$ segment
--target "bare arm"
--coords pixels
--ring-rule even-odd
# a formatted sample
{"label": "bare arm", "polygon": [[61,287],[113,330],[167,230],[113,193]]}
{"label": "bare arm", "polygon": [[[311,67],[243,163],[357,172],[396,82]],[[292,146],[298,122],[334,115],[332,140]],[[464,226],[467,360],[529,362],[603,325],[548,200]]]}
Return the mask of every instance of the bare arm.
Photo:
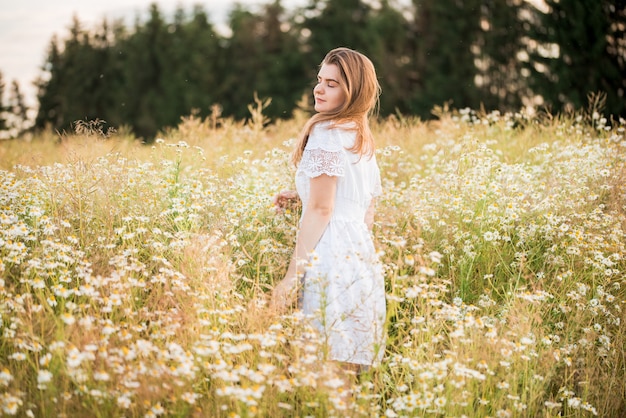
{"label": "bare arm", "polygon": [[370,203],[365,215],[364,221],[366,224],[369,230],[372,230],[374,221],[375,213],[375,209],[376,203],[374,198],[373,198]]}
{"label": "bare arm", "polygon": [[337,183],[337,177],[323,174],[310,180],[310,197],[306,206],[297,236],[296,245],[288,269],[284,278],[273,290],[271,305],[276,309],[285,309],[293,300],[294,292],[297,292],[298,279],[304,272],[303,264],[307,263],[309,253],[314,249],[325,230],[333,213]]}

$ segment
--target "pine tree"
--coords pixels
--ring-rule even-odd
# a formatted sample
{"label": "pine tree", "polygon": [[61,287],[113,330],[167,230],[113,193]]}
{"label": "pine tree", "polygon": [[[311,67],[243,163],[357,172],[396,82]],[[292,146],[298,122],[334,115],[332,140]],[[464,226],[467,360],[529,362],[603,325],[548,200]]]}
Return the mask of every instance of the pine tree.
{"label": "pine tree", "polygon": [[15,136],[20,135],[26,129],[28,121],[28,108],[25,103],[24,96],[21,92],[18,81],[14,80],[11,86],[11,92],[9,100],[9,109],[12,119],[10,126],[14,131]]}
{"label": "pine tree", "polygon": [[375,65],[382,89],[382,94],[380,100],[380,114],[384,115],[396,112],[407,113],[409,109],[409,104],[411,93],[408,87],[413,69],[409,64],[410,60],[408,52],[411,33],[409,29],[409,23],[401,11],[390,5],[389,1],[383,0],[377,10],[371,12],[367,28],[361,28],[377,35],[370,49],[370,57]]}
{"label": "pine tree", "polygon": [[475,82],[477,71],[474,61],[475,57],[472,50],[476,45],[480,30],[480,0],[413,0],[415,18],[412,23],[413,39],[411,63],[414,69],[414,75],[408,88],[413,92],[410,102],[410,112],[423,117],[429,117],[434,106],[448,103],[457,108],[471,107],[476,109],[480,103],[480,95]]}
{"label": "pine tree", "polygon": [[43,72],[47,74],[47,77],[41,77],[35,82],[38,90],[37,95],[39,104],[38,111],[35,121],[35,127],[40,129],[49,127],[56,129],[62,125],[64,120],[63,115],[63,107],[65,90],[63,85],[64,79],[63,57],[59,49],[57,37],[55,35],[50,43],[46,62],[42,68]]}
{"label": "pine tree", "polygon": [[272,98],[272,103],[265,113],[271,117],[280,118],[289,117],[292,110],[306,88],[306,72],[298,42],[279,0],[264,7],[261,15],[256,15],[239,5],[232,10],[229,17],[229,25],[233,34],[226,42],[224,57],[223,80],[220,84],[219,95],[225,114],[232,115],[239,119],[249,116],[247,105],[253,101],[255,91],[262,98]]}
{"label": "pine tree", "polygon": [[297,38],[296,28],[288,18],[284,9],[279,0],[264,7],[262,18],[265,28],[265,34],[262,38],[263,49],[261,53],[262,63],[264,70],[255,89],[260,97],[272,98],[271,106],[267,110],[268,117],[283,118],[290,117],[293,109],[302,96],[303,92],[308,92],[308,85],[307,68],[304,62],[300,45]]}
{"label": "pine tree", "polygon": [[606,93],[606,112],[614,114],[626,114],[624,95],[626,88],[625,72],[626,38],[624,34],[626,23],[626,2],[607,0],[546,0],[547,11],[543,12],[537,9],[531,9],[533,16],[531,32],[532,44],[531,56],[528,69],[532,72],[533,90],[542,97],[546,105],[554,111],[570,111],[580,109],[587,105],[589,93]]}
{"label": "pine tree", "polygon": [[15,80],[12,81],[8,100],[5,101],[5,84],[2,73],[0,71],[0,139],[14,138],[23,132],[27,125],[28,120],[27,107],[24,101],[24,97],[19,88],[19,83]]}
{"label": "pine tree", "polygon": [[162,126],[174,125],[178,122],[178,118],[171,118],[167,108],[173,104],[167,102],[163,91],[166,81],[167,68],[170,57],[167,53],[171,50],[167,25],[157,5],[152,3],[149,10],[150,15],[148,21],[142,25],[138,20],[135,24],[134,34],[128,38],[123,50],[125,58],[124,77],[127,89],[122,99],[128,112],[126,116],[133,126],[135,132],[145,140],[150,141]]}
{"label": "pine tree", "polygon": [[110,94],[106,82],[108,41],[106,37],[102,39],[92,39],[88,33],[83,28],[76,16],[70,29],[70,37],[65,40],[62,50],[57,44],[57,39],[53,38],[48,53],[48,57],[43,69],[50,75],[46,78],[40,78],[37,84],[38,88],[39,108],[35,123],[35,127],[42,128],[47,126],[62,131],[72,130],[73,123],[79,120],[92,120],[104,117],[111,100],[107,101],[103,99]]}
{"label": "pine tree", "polygon": [[371,7],[364,0],[311,0],[304,10],[303,14],[310,17],[305,18],[301,25],[300,31],[306,38],[307,51],[306,62],[311,70],[311,80],[315,79],[318,64],[328,51],[338,47],[348,47],[359,51],[371,57],[376,40],[379,34],[370,30]]}
{"label": "pine tree", "polygon": [[0,72],[0,133],[8,129],[7,122],[7,116],[6,112],[7,108],[4,101],[4,93],[5,85],[2,72]]}
{"label": "pine tree", "polygon": [[217,103],[217,87],[220,83],[221,65],[223,52],[220,46],[220,39],[205,10],[200,6],[195,6],[189,19],[185,19],[180,28],[176,30],[177,37],[181,53],[179,65],[179,76],[180,80],[178,94],[181,94],[181,115],[187,115],[196,112],[201,116],[207,116],[211,110],[211,106]]}
{"label": "pine tree", "polygon": [[264,69],[261,57],[262,53],[262,42],[261,38],[264,34],[265,29],[264,22],[257,16],[241,5],[237,4],[229,13],[229,24],[232,34],[225,42],[223,67],[222,71],[223,79],[218,88],[218,96],[225,115],[232,115],[239,119],[245,118],[248,114],[245,104],[251,102],[253,93],[258,90],[258,78],[263,76]]}
{"label": "pine tree", "polygon": [[480,31],[474,54],[478,63],[477,84],[481,93],[480,101],[487,110],[515,111],[519,110],[523,103],[523,98],[529,95],[527,73],[521,69],[520,59],[524,53],[525,48],[523,40],[525,34],[523,16],[524,3],[522,0],[491,0],[482,2],[480,9]]}

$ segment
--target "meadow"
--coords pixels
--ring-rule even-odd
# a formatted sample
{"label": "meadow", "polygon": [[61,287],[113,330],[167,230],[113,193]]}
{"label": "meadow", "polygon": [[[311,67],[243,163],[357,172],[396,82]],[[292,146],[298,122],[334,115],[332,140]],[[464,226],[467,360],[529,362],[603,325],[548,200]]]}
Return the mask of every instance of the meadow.
{"label": "meadow", "polygon": [[3,414],[30,417],[547,417],[626,417],[625,303],[626,299],[626,121],[591,110],[565,116],[487,113],[438,109],[438,120],[426,122],[398,115],[373,123],[384,192],[378,203],[374,235],[384,266],[388,296],[387,345],[383,363],[360,376],[352,396],[345,396],[343,378],[334,365],[319,361],[322,344],[297,310],[277,317],[266,310],[266,296],[285,271],[295,238],[299,207],[278,214],[271,205],[274,193],[294,186],[289,154],[305,116],[297,113],[291,120],[268,124],[262,114],[265,103],[257,102],[247,123],[214,116],[205,120],[190,115],[149,145],[142,145],[126,131],[103,132],[98,121],[80,123],[74,133],[42,133],[34,138],[0,142],[0,409]]}

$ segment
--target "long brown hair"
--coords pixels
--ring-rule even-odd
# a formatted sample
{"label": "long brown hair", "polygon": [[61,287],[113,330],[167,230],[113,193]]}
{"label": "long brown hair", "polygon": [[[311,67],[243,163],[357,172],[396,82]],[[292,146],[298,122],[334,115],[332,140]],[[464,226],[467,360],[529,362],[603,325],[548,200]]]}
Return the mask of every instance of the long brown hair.
{"label": "long brown hair", "polygon": [[341,107],[334,111],[326,113],[318,113],[312,116],[305,124],[299,136],[297,145],[292,155],[292,161],[296,166],[301,159],[311,130],[315,124],[324,121],[329,121],[334,125],[354,122],[354,129],[357,133],[354,145],[349,150],[358,154],[371,156],[375,150],[374,140],[369,125],[369,116],[378,110],[378,102],[381,90],[376,74],[374,66],[368,57],[358,52],[347,48],[337,48],[329,51],[320,65],[333,64],[338,67],[342,78],[340,85],[346,95],[346,99]]}

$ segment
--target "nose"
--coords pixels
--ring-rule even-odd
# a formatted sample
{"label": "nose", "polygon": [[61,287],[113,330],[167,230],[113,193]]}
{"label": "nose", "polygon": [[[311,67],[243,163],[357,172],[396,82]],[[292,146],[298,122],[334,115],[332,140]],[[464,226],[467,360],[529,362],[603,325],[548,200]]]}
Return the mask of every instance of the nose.
{"label": "nose", "polygon": [[322,83],[317,83],[314,87],[313,92],[316,93],[322,93],[323,89],[322,88]]}

